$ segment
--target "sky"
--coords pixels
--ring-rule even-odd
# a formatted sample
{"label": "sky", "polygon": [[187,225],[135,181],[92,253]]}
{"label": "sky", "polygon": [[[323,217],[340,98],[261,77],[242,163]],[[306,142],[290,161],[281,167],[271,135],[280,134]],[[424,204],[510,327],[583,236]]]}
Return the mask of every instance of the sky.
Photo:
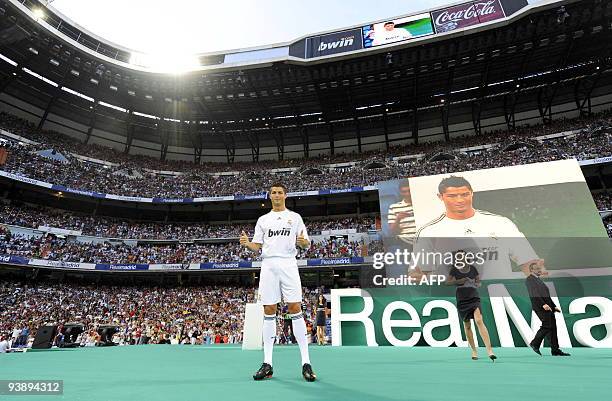
{"label": "sky", "polygon": [[201,0],[95,0],[53,0],[51,5],[73,21],[100,37],[132,50],[148,54],[194,54],[252,47],[291,41],[306,34],[351,26],[416,12],[456,2],[458,0],[310,0],[306,1],[290,0],[223,0],[219,1]]}

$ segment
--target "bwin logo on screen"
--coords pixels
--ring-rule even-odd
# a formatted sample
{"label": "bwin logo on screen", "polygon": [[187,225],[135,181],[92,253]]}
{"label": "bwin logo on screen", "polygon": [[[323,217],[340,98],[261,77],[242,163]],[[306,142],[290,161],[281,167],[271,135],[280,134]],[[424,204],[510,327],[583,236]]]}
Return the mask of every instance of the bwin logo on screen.
{"label": "bwin logo on screen", "polygon": [[354,42],[354,36],[349,36],[336,41],[330,42],[325,42],[322,40],[317,50],[320,52],[322,51],[340,48],[352,46]]}

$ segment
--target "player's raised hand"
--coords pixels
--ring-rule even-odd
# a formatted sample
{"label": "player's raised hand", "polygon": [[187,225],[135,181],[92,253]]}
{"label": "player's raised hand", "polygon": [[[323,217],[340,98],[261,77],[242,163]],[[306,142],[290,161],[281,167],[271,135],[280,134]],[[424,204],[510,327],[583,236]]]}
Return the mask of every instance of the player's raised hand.
{"label": "player's raised hand", "polygon": [[305,248],[309,245],[309,241],[304,237],[304,231],[302,230],[298,236],[297,235],[296,242],[297,246],[301,248]]}
{"label": "player's raised hand", "polygon": [[242,231],[240,238],[240,245],[246,247],[249,242],[249,239],[245,231]]}

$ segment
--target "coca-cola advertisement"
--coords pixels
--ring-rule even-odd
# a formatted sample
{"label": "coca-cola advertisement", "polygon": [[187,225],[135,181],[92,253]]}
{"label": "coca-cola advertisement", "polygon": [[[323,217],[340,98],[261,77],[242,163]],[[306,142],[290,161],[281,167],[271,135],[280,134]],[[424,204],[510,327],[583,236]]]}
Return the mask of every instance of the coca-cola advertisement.
{"label": "coca-cola advertisement", "polygon": [[505,15],[499,0],[490,0],[486,1],[480,1],[467,3],[432,12],[432,17],[435,29],[437,33],[447,32],[486,22],[504,18]]}

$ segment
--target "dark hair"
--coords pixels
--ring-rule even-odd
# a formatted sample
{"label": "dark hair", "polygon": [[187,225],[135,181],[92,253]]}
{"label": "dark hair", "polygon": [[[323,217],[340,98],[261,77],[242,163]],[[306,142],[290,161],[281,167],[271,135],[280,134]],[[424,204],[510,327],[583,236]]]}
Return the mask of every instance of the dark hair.
{"label": "dark hair", "polygon": [[283,184],[279,182],[276,182],[271,185],[270,184],[270,189],[274,187],[279,187],[283,188],[284,193],[287,194],[288,190],[286,186]]}
{"label": "dark hair", "polygon": [[443,194],[447,188],[452,187],[467,187],[472,193],[473,191],[471,185],[465,178],[458,176],[450,176],[445,178],[439,183],[438,190],[439,194]]}
{"label": "dark hair", "polygon": [[408,179],[404,179],[400,181],[399,188],[402,189],[400,188],[410,187],[409,181]]}
{"label": "dark hair", "polygon": [[395,25],[395,22],[393,21],[388,21],[384,23],[383,26],[385,26],[391,24]]}

